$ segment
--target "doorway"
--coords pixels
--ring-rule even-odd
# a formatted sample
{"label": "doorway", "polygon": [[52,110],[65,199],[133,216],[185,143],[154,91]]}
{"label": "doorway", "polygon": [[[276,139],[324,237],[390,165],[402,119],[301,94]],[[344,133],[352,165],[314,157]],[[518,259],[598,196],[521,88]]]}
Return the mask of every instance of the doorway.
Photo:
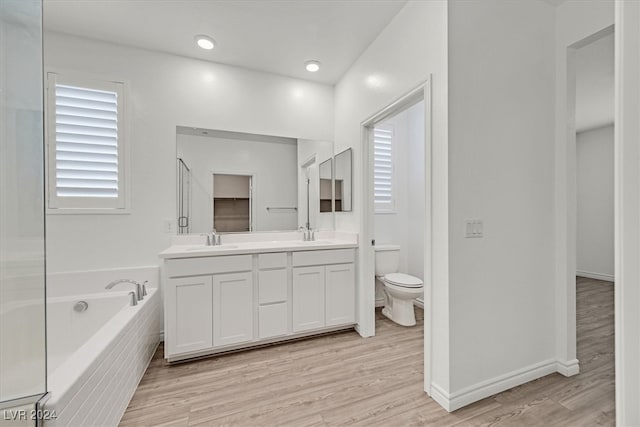
{"label": "doorway", "polygon": [[[383,129],[390,119],[415,107],[414,114],[421,115],[421,123],[417,128],[419,145],[421,149],[412,159],[423,173],[415,190],[420,194],[414,199],[421,218],[420,227],[412,232],[412,236],[422,250],[415,265],[422,263],[415,275],[424,281],[422,304],[424,311],[424,352],[425,356],[424,389],[429,395],[431,380],[431,354],[432,320],[431,316],[432,252],[432,235],[431,138],[430,81],[427,81],[398,99],[361,123],[362,135],[362,180],[364,192],[364,200],[362,217],[363,241],[372,243],[364,248],[360,256],[363,267],[363,285],[360,320],[365,325],[375,325],[375,308],[376,304],[375,281],[375,248],[377,236],[381,227],[376,230],[376,205],[380,208],[385,200],[389,201],[389,191],[393,192],[394,181],[384,183],[380,180],[383,171],[379,168],[376,182],[376,168],[375,151],[376,129]],[[383,215],[380,209],[377,215]]]}
{"label": "doorway", "polygon": [[[614,236],[615,232],[614,201],[614,114],[615,93],[614,84],[614,27],[611,26],[566,47],[566,80],[566,135],[564,140],[558,139],[559,147],[566,157],[565,170],[559,170],[558,181],[559,194],[566,193],[558,199],[561,225],[558,230],[560,249],[558,256],[559,275],[558,299],[560,314],[558,328],[558,371],[567,376],[583,373],[592,373],[596,359],[602,364],[596,369],[607,370],[609,376],[614,376],[613,334],[614,330]],[[595,355],[591,350],[604,347],[609,349],[607,353],[600,351]],[[604,399],[615,399],[612,390]],[[563,124],[561,116],[559,124]]]}
{"label": "doorway", "polygon": [[219,232],[248,232],[253,230],[252,221],[252,185],[253,177],[250,175],[242,175],[220,174],[214,173],[212,176],[212,227]]}

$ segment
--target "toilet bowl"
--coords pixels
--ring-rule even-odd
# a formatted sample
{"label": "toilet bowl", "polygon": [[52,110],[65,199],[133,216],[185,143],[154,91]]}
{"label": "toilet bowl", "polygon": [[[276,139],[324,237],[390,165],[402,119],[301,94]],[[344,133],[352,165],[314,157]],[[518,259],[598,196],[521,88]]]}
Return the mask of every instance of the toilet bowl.
{"label": "toilet bowl", "polygon": [[423,281],[416,277],[406,274],[398,272],[400,256],[400,247],[396,245],[381,245],[375,247],[375,260],[376,278],[384,284],[385,303],[382,313],[388,318],[398,324],[405,326],[414,326],[416,323],[413,301],[423,295]]}

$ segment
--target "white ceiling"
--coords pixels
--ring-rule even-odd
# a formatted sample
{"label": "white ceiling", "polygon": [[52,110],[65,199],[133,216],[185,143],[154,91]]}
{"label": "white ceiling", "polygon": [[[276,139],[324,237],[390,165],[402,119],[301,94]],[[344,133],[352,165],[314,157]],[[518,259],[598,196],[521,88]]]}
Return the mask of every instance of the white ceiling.
{"label": "white ceiling", "polygon": [[[44,27],[48,30],[185,56],[331,84],[336,83],[339,79],[404,5],[405,0],[224,0],[44,0]],[[215,49],[208,52],[197,47],[193,37],[198,34],[207,34],[219,43]],[[304,70],[304,61],[317,58],[322,64],[321,70],[313,74]]]}
{"label": "white ceiling", "polygon": [[614,85],[614,35],[611,34],[579,49],[576,54],[576,128],[579,132],[614,123],[614,105],[615,100]]}

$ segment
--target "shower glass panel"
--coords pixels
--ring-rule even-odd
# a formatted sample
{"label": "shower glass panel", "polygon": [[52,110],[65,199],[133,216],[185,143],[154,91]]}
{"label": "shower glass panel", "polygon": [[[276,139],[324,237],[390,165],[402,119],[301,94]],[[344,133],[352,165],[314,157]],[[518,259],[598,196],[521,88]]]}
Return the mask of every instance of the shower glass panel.
{"label": "shower glass panel", "polygon": [[42,33],[42,5],[40,0],[1,0],[0,5],[0,415],[7,414],[7,408],[18,405],[27,405],[37,400],[46,392],[45,293],[43,142]]}

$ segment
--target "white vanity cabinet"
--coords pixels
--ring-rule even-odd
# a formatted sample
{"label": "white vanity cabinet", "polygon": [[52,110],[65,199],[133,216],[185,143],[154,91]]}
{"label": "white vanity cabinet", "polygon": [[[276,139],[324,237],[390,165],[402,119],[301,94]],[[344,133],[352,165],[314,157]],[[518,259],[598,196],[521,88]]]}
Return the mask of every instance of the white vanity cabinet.
{"label": "white vanity cabinet", "polygon": [[213,345],[217,347],[253,341],[253,284],[251,271],[243,273],[220,274],[212,276],[213,288]]}
{"label": "white vanity cabinet", "polygon": [[165,319],[165,358],[170,362],[309,335],[352,327],[355,323],[355,259],[354,248],[342,249],[312,250],[266,253],[250,253],[238,255],[218,255],[165,258],[163,268]]}
{"label": "white vanity cabinet", "polygon": [[293,293],[292,297],[293,313],[293,331],[296,332],[321,328],[325,326],[325,267],[295,267],[293,270]]}
{"label": "white vanity cabinet", "polygon": [[350,249],[341,249],[293,253],[292,261],[293,269],[292,303],[293,307],[293,331],[298,332],[351,323],[355,323],[355,284],[354,251]]}
{"label": "white vanity cabinet", "polygon": [[167,281],[164,294],[165,302],[165,335],[172,338],[165,340],[167,354],[179,354],[203,350],[213,346],[213,319],[212,276],[196,276],[191,277],[171,279]]}
{"label": "white vanity cabinet", "polygon": [[278,253],[258,254],[258,335],[260,339],[264,339],[281,336],[286,336],[289,332],[289,294],[288,253]]}

